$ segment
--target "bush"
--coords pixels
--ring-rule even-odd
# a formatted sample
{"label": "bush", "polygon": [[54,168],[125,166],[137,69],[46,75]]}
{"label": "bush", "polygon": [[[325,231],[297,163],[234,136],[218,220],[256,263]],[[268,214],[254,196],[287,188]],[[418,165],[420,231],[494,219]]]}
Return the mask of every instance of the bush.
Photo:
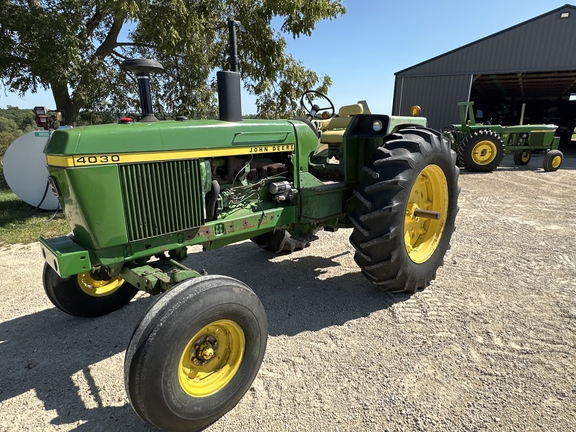
{"label": "bush", "polygon": [[0,164],[0,191],[3,190],[8,190],[10,189],[8,185],[4,176],[3,167],[3,161],[1,161]]}
{"label": "bush", "polygon": [[0,158],[3,158],[6,151],[9,146],[15,139],[19,137],[22,133],[22,132],[18,130],[15,132],[0,132]]}
{"label": "bush", "polygon": [[17,138],[24,133],[36,129],[33,114],[30,110],[21,110],[10,106],[8,109],[0,109],[0,158],[3,157],[9,145]]}

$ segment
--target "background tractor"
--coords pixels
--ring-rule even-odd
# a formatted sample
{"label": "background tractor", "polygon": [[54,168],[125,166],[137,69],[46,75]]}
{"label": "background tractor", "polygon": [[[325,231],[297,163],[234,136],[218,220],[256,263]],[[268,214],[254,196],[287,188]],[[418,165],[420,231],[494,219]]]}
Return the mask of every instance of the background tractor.
{"label": "background tractor", "polygon": [[514,153],[514,163],[519,166],[528,164],[533,153],[544,154],[543,167],[544,171],[556,171],[560,166],[563,160],[563,154],[558,150],[559,138],[554,136],[557,126],[553,125],[526,125],[508,126],[494,125],[487,123],[477,124],[474,116],[473,107],[474,102],[460,102],[459,106],[461,123],[444,128],[443,132],[448,136],[457,155],[458,165],[462,166],[471,171],[484,172],[491,172],[500,165],[505,154]]}
{"label": "background tractor", "polygon": [[[189,245],[201,245],[207,251],[248,239],[267,251],[285,253],[306,247],[319,230],[353,229],[349,240],[356,250],[354,258],[365,277],[388,292],[413,292],[426,286],[442,264],[454,229],[459,189],[455,154],[441,133],[427,128],[423,117],[395,117],[370,113],[364,102],[341,108],[337,116],[331,100],[313,91],[301,97],[307,113],[306,119],[278,120],[242,120],[240,105],[240,77],[233,60],[231,70],[218,72],[220,119],[157,121],[151,108],[149,74],[163,70],[158,62],[142,59],[124,61],[123,68],[136,74],[141,92],[142,118],[138,123],[124,118],[117,124],[55,130],[45,148],[50,184],[72,229],[71,235],[40,240],[45,260],[43,283],[47,296],[60,310],[78,317],[98,317],[125,306],[140,289],[158,297],[137,326],[127,348],[125,360],[125,384],[131,405],[142,419],[162,430],[189,431],[205,428],[235,406],[249,388],[259,370],[267,344],[267,318],[261,302],[247,285],[230,277],[204,274],[183,265]],[[235,22],[230,21],[231,57],[235,59]]]}

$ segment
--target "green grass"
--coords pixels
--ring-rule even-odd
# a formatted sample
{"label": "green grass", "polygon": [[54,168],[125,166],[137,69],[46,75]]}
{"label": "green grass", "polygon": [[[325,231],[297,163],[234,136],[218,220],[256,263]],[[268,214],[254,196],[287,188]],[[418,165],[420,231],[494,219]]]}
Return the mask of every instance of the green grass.
{"label": "green grass", "polygon": [[21,200],[11,191],[5,185],[0,185],[0,247],[18,243],[29,243],[37,241],[40,235],[47,237],[63,235],[70,231],[68,224],[60,211],[53,220],[47,221],[53,216],[54,211],[33,210],[31,206]]}

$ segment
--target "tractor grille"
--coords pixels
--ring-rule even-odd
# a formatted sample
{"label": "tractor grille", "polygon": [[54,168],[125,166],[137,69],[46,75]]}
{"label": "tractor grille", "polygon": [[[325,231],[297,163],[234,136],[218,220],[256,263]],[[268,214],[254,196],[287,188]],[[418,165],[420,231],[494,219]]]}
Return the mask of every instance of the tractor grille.
{"label": "tractor grille", "polygon": [[120,178],[123,195],[127,229],[129,241],[134,241],[185,230],[200,226],[204,223],[204,207],[202,199],[200,165],[198,160],[180,160],[175,161],[127,165],[120,165]]}

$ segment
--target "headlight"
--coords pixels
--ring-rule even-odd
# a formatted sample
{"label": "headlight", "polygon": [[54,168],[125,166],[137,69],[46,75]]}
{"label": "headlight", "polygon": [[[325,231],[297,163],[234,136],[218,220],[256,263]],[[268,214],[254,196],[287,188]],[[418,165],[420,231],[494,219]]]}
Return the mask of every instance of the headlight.
{"label": "headlight", "polygon": [[383,124],[381,120],[375,120],[373,123],[373,130],[376,132],[380,132],[383,128]]}

